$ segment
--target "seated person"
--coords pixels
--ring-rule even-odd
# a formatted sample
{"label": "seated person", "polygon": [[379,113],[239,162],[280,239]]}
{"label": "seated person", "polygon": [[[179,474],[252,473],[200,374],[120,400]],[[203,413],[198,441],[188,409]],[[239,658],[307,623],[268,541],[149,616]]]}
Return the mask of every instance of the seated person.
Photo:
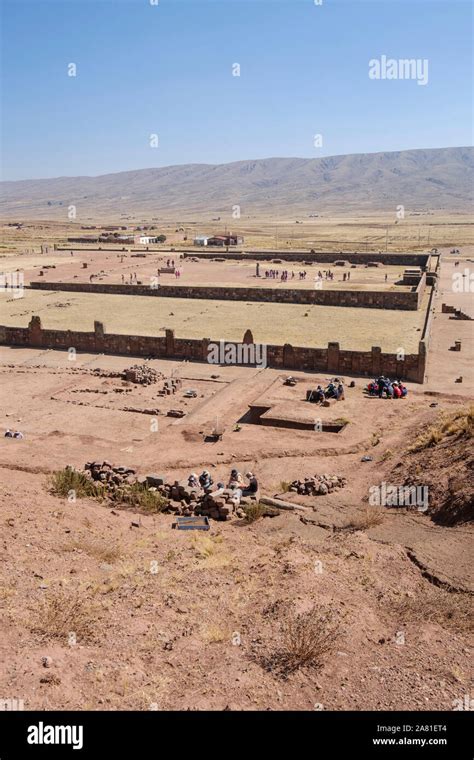
{"label": "seated person", "polygon": [[245,477],[249,480],[248,487],[244,488],[242,492],[244,496],[255,496],[258,491],[258,482],[256,478],[252,472],[247,472]]}
{"label": "seated person", "polygon": [[326,388],[325,391],[325,397],[327,398],[331,398],[335,396],[336,394],[336,387],[333,382],[330,382]]}
{"label": "seated person", "polygon": [[23,433],[20,431],[15,431],[13,434],[13,438],[18,439],[23,439],[24,437]]}
{"label": "seated person", "polygon": [[344,395],[344,387],[342,383],[339,383],[338,387],[337,385],[336,395],[336,399],[339,400],[344,400],[345,396]]}
{"label": "seated person", "polygon": [[228,486],[230,488],[234,487],[234,486],[239,488],[242,487],[244,482],[241,473],[236,469],[232,469],[230,475]]}
{"label": "seated person", "polygon": [[320,385],[318,385],[315,394],[316,399],[316,403],[321,403],[324,401],[325,397],[324,391]]}
{"label": "seated person", "polygon": [[193,488],[199,488],[200,485],[199,482],[197,474],[193,473],[192,472],[188,478],[188,487]]}
{"label": "seated person", "polygon": [[388,381],[385,387],[386,394],[387,398],[392,398],[394,397],[394,393],[393,384],[389,381]]}
{"label": "seated person", "polygon": [[6,437],[13,438],[13,434],[9,429],[5,432],[4,437]]}
{"label": "seated person", "polygon": [[408,390],[402,383],[400,383],[401,397],[401,398],[405,398],[407,396]]}
{"label": "seated person", "polygon": [[402,392],[401,394],[401,389],[399,383],[395,381],[393,384],[393,389],[394,397],[397,398],[401,398]]}
{"label": "seated person", "polygon": [[210,474],[207,470],[204,470],[200,476],[199,477],[199,483],[203,489],[209,489],[213,484],[213,480]]}

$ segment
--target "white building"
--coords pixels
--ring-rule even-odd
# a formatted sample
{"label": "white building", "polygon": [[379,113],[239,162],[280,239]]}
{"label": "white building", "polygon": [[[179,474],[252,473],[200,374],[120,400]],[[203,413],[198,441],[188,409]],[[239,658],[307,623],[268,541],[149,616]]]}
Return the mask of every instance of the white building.
{"label": "white building", "polygon": [[208,240],[210,236],[200,235],[201,236],[197,236],[194,240],[194,245],[199,246],[207,246],[208,242]]}
{"label": "white building", "polygon": [[139,244],[146,245],[152,244],[156,242],[156,237],[154,236],[144,236],[140,235],[135,237],[135,242]]}

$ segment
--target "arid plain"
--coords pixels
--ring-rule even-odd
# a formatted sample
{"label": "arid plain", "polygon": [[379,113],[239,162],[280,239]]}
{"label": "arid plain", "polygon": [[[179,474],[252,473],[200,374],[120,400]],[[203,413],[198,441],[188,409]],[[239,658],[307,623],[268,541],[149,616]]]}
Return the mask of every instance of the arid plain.
{"label": "arid plain", "polygon": [[[466,215],[416,215],[397,225],[389,215],[334,217],[303,222],[257,219],[226,226],[245,237],[244,250],[352,252],[427,252],[436,247],[440,255],[425,383],[407,382],[407,399],[369,398],[363,389],[371,378],[344,373],[345,399],[320,408],[305,401],[307,391],[330,380],[328,373],[101,354],[78,351],[73,355],[46,347],[1,346],[3,428],[22,430],[23,440],[1,438],[0,457],[2,535],[0,601],[3,622],[1,691],[24,699],[27,709],[369,709],[450,710],[472,690],[469,662],[473,646],[470,618],[474,583],[472,575],[472,408],[472,322],[442,311],[442,302],[468,313],[473,299],[469,289],[453,291],[453,274],[473,266],[472,225]],[[36,290],[26,287],[21,295],[2,291],[0,326],[24,327],[38,315],[45,330],[91,331],[95,320],[103,322],[107,332],[157,336],[172,328],[178,337],[241,340],[248,328],[258,342],[322,347],[335,340],[345,349],[415,350],[426,318],[426,303],[417,311],[371,309]],[[170,482],[186,480],[191,472],[211,471],[215,482],[227,480],[232,467],[257,474],[261,494],[304,508],[211,522],[210,532],[173,531],[174,514],[104,502],[88,496],[72,501],[51,492],[51,477],[69,465],[82,470],[86,462],[106,460],[135,470],[139,476],[157,472]],[[224,225],[202,217],[195,224],[137,219],[108,221],[132,225],[155,224],[168,240],[136,258],[126,251],[67,245],[67,237],[78,234],[79,223],[24,221],[19,228],[3,225],[2,271],[23,270],[25,286],[37,281],[118,283],[135,274],[147,285],[158,269],[191,248],[194,234],[223,231]],[[403,265],[343,267],[305,262],[259,263],[262,275],[270,267],[297,273],[289,283],[263,279],[259,287],[310,289],[320,268],[335,274],[322,288],[388,291],[402,289]],[[256,262],[181,260],[182,276],[160,275],[161,284],[256,287]],[[430,488],[429,509],[375,507],[370,500],[371,489],[383,482]],[[296,667],[289,635],[311,615],[327,628],[328,638],[311,643],[320,651]],[[287,489],[292,481],[325,473],[345,477],[345,488],[310,497]],[[248,418],[249,407],[270,407],[281,420],[304,421],[308,429],[257,424]],[[119,374],[134,364],[144,364],[160,373],[160,382],[146,386],[125,381]],[[182,381],[175,395],[159,396],[160,385],[172,378]],[[325,423],[342,422],[341,432],[324,432]],[[207,440],[217,425],[223,435],[216,441]],[[176,408],[185,413],[180,419],[167,414]],[[297,379],[295,387],[284,384],[289,374]],[[463,350],[449,350],[459,340]]]}

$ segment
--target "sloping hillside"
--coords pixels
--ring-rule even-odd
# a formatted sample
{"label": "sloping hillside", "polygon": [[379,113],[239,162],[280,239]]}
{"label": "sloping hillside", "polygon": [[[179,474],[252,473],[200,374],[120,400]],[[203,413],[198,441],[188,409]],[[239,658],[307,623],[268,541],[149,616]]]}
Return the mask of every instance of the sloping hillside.
{"label": "sloping hillside", "polygon": [[145,169],[93,177],[63,177],[51,179],[26,180],[2,183],[0,212],[3,217],[15,215],[31,218],[64,218],[68,204],[74,204],[82,217],[88,214],[116,216],[133,212],[157,216],[175,214],[179,216],[230,212],[235,204],[240,205],[243,218],[252,214],[307,215],[313,213],[347,211],[395,210],[399,203],[412,210],[429,209],[468,210],[471,206],[474,181],[474,152],[472,148],[454,148],[346,155],[311,159],[295,158],[275,158],[241,161],[222,165],[194,164]]}
{"label": "sloping hillside", "polygon": [[399,480],[401,471],[406,470],[405,485],[418,485],[427,486],[429,491],[429,504],[428,513],[436,524],[448,526],[474,521],[474,449],[473,445],[474,423],[474,406],[461,408],[449,414],[442,414],[438,422],[422,430],[410,448],[408,456],[399,462],[394,469]]}

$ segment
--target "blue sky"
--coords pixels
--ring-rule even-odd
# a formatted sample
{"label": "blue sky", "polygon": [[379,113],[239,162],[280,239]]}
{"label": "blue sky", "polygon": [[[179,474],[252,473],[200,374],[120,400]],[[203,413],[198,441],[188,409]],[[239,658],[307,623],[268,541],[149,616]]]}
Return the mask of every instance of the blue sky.
{"label": "blue sky", "polygon": [[[157,7],[146,0],[2,0],[2,113],[2,179],[98,174],[182,163],[215,163],[273,156],[315,157],[338,154],[466,145],[472,144],[472,15],[470,0],[322,0],[320,7],[311,0],[159,0]],[[429,59],[429,81],[425,87],[412,80],[370,80],[367,62],[381,57]],[[76,78],[66,75],[69,62],[77,64]],[[159,134],[159,148],[150,147],[150,134]],[[232,76],[232,64],[240,63],[240,77]],[[322,134],[322,147],[314,147],[314,134]]]}

